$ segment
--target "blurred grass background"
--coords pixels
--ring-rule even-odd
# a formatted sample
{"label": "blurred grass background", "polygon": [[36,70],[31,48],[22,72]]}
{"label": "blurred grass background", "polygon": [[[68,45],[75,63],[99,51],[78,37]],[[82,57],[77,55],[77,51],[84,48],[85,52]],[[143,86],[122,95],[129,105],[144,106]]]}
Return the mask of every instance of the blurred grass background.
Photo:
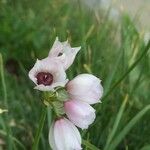
{"label": "blurred grass background", "polygon": [[[80,73],[92,73],[101,79],[105,91],[102,103],[95,106],[97,110],[97,117],[93,125],[87,130],[81,131],[83,139],[83,149],[88,150],[95,150],[99,149],[103,150],[150,150],[150,125],[149,121],[150,111],[150,79],[150,54],[148,51],[149,47],[145,44],[143,39],[144,34],[137,30],[135,24],[128,14],[121,14],[120,22],[115,23],[109,19],[108,12],[88,10],[83,7],[80,2],[72,2],[68,0],[43,0],[33,1],[25,0],[2,0],[0,3],[0,63],[1,82],[0,83],[0,108],[9,110],[7,112],[0,114],[0,149],[12,150],[31,149],[43,105],[40,99],[40,92],[33,89],[34,86],[28,77],[28,72],[35,62],[37,58],[41,59],[47,56],[47,55],[57,35],[63,41],[68,38],[72,46],[82,46],[82,50],[79,53],[74,63],[67,73],[70,80]],[[48,142],[48,133],[51,120],[51,111],[47,110],[47,117],[39,144],[39,150],[46,150],[50,149]]]}

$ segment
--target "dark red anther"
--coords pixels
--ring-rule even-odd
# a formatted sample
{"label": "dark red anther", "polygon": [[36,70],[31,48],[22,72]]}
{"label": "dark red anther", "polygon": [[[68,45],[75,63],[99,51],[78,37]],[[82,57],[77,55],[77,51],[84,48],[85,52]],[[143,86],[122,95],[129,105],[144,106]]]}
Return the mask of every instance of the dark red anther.
{"label": "dark red anther", "polygon": [[53,81],[53,75],[49,73],[44,72],[40,72],[36,75],[37,81],[37,82],[38,85],[42,84],[46,86],[51,85]]}

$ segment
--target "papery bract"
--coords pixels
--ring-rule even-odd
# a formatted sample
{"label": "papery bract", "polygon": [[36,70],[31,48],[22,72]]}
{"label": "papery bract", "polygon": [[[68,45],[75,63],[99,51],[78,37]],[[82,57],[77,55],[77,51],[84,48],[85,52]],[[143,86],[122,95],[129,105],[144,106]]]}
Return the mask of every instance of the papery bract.
{"label": "papery bract", "polygon": [[67,83],[66,88],[68,92],[71,99],[83,101],[88,103],[89,104],[94,104],[100,102],[100,98],[102,97],[103,91],[103,87],[102,87],[100,79],[94,76],[95,75],[87,74],[81,74],[79,75],[72,80]]}
{"label": "papery bract", "polygon": [[49,57],[56,57],[57,60],[61,62],[65,70],[67,70],[72,64],[74,60],[76,55],[81,48],[82,47],[76,47],[72,48],[68,42],[69,41],[61,42],[57,39],[59,38],[57,37],[49,53]]}
{"label": "papery bract", "polygon": [[87,129],[90,124],[92,124],[95,119],[95,110],[88,104],[84,102],[80,101],[73,100],[69,100],[65,102],[64,105],[65,112],[70,121],[71,121],[77,126],[83,129]]}
{"label": "papery bract", "polygon": [[66,78],[66,74],[61,64],[54,58],[48,58],[48,57],[46,58],[41,60],[37,60],[33,68],[30,70],[29,75],[30,79],[36,84],[35,90],[36,89],[43,91],[49,91],[54,90],[55,87],[61,86],[65,86],[68,80]]}
{"label": "papery bract", "polygon": [[81,138],[80,134],[78,130],[68,119],[64,118],[61,118],[52,123],[51,128],[50,126],[49,136],[49,140],[50,146],[51,146],[53,150],[79,150],[83,149],[81,147]]}

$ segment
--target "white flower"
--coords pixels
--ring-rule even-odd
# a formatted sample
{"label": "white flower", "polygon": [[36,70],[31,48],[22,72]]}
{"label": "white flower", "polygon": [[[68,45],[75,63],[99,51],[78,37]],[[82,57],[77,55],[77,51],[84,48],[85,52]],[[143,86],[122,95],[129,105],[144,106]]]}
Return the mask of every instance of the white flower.
{"label": "white flower", "polygon": [[49,57],[54,57],[52,58],[56,57],[56,59],[58,59],[62,64],[65,70],[67,70],[72,64],[74,60],[76,55],[81,48],[82,47],[76,47],[72,48],[68,42],[69,41],[61,42],[57,39],[59,38],[57,36],[56,39],[49,53]]}
{"label": "white flower", "polygon": [[44,58],[46,59],[38,60],[37,60],[34,66],[30,71],[29,73],[29,77],[36,85],[35,89],[37,89],[43,91],[47,91],[54,90],[55,87],[61,86],[65,86],[68,80],[66,78],[66,74],[62,66],[56,59],[52,58]]}
{"label": "white flower", "polygon": [[52,123],[49,133],[49,141],[50,145],[53,150],[79,150],[83,149],[81,147],[81,138],[80,134],[78,130],[68,119],[64,118],[61,118]]}
{"label": "white flower", "polygon": [[95,119],[95,110],[88,104],[84,102],[75,100],[69,100],[65,102],[64,105],[65,112],[70,121],[71,121],[77,126],[83,129],[87,129],[90,124],[92,124]]}
{"label": "white flower", "polygon": [[72,80],[67,83],[66,88],[69,94],[70,98],[70,99],[82,101],[87,102],[89,104],[94,104],[100,102],[100,98],[102,97],[103,91],[103,87],[102,87],[100,79],[94,76],[95,75],[87,74],[81,74],[79,75]]}

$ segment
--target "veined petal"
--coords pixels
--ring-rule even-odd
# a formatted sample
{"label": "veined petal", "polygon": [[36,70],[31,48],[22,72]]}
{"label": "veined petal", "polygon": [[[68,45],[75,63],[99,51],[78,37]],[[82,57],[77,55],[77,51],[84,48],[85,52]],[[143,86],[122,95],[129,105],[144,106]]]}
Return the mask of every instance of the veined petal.
{"label": "veined petal", "polygon": [[49,143],[52,149],[54,150],[58,150],[56,146],[56,144],[54,138],[54,122],[53,122],[50,128],[49,135]]}
{"label": "veined petal", "polygon": [[52,57],[56,57],[60,54],[58,53],[62,53],[63,49],[63,44],[59,41],[58,37],[56,37],[55,41],[49,53],[49,56]]}
{"label": "veined petal", "polygon": [[[55,90],[53,89],[57,86],[65,86],[66,82],[67,82],[66,75],[66,74],[60,62],[58,61],[54,58],[49,58],[50,57],[41,60],[37,60],[34,66],[30,71],[29,73],[29,77],[36,85],[35,89],[40,89],[38,90],[44,91]],[[37,80],[39,80],[38,76],[39,78],[38,74],[40,74],[40,82]],[[52,79],[48,79],[51,77],[52,77]],[[50,82],[45,82],[48,80]],[[42,81],[43,79],[43,83]]]}
{"label": "veined petal", "polygon": [[66,70],[71,66],[74,61],[75,58],[78,52],[81,48],[82,47],[76,47],[72,48],[69,43],[68,41],[62,42],[61,43],[58,39],[58,37],[57,37],[52,47],[52,48],[49,53],[49,57],[56,57],[57,60],[61,62],[65,70]]}
{"label": "veined petal", "polygon": [[[50,130],[49,136],[52,136],[51,138],[49,137],[49,140],[51,140],[51,142],[49,141],[50,144],[53,149],[54,150],[79,150],[83,149],[81,147],[81,138],[80,134],[78,130],[68,119],[64,118],[62,118],[58,119],[54,124],[54,127],[52,129],[53,131]],[[52,133],[54,134],[51,134]]]}
{"label": "veined petal", "polygon": [[83,129],[87,129],[90,124],[92,124],[95,119],[95,110],[88,104],[84,102],[80,101],[73,100],[69,100],[65,102],[64,105],[65,112],[67,116],[69,119],[70,120],[77,126]]}
{"label": "veined petal", "polygon": [[100,98],[102,97],[103,91],[103,87],[102,87],[100,79],[94,76],[95,75],[87,74],[81,74],[79,75],[72,80],[67,83],[66,87],[71,99],[87,102],[89,104],[94,104],[100,102]]}
{"label": "veined petal", "polygon": [[70,51],[69,48],[65,48],[68,49],[68,51],[63,55],[59,57],[59,58],[63,65],[65,70],[67,70],[73,63],[76,56],[78,52],[81,48],[82,47],[71,48],[70,46]]}

